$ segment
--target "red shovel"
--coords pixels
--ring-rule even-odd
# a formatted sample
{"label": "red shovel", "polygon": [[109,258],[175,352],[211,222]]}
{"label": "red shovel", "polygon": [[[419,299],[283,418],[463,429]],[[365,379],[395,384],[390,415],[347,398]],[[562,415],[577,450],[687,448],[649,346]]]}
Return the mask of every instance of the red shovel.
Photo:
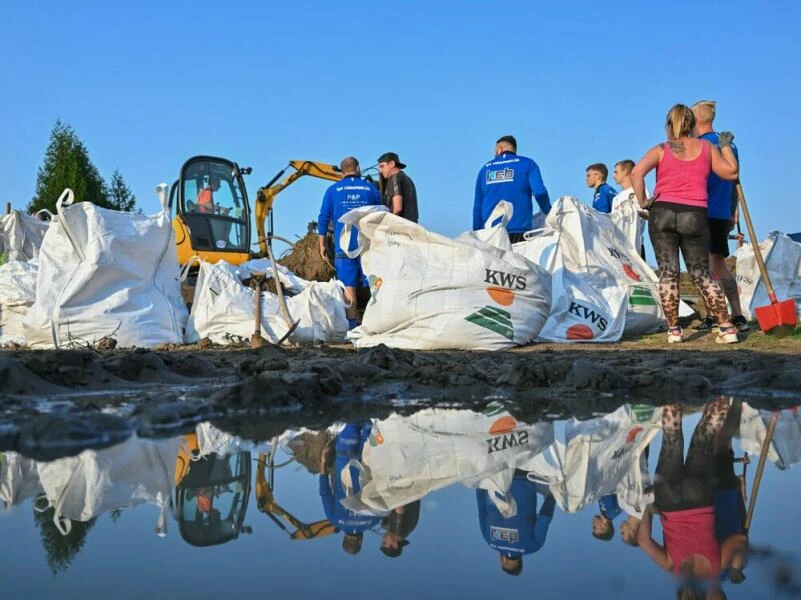
{"label": "red shovel", "polygon": [[771,333],[779,337],[792,333],[797,323],[797,311],[794,299],[778,301],[769,276],[754,229],[740,182],[736,182],[736,191],[738,199],[748,230],[751,243],[761,276],[765,285],[771,304],[767,306],[757,307],[753,310],[763,333]]}

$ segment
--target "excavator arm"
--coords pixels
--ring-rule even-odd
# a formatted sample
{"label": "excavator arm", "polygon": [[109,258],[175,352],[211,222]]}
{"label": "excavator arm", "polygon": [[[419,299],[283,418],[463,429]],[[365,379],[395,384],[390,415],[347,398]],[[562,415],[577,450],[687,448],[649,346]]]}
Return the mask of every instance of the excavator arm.
{"label": "excavator arm", "polygon": [[[300,160],[293,160],[283,169],[266,185],[258,189],[255,204],[255,219],[259,248],[259,254],[263,256],[267,255],[267,236],[265,230],[265,222],[270,214],[276,195],[300,178],[306,175],[332,181],[339,181],[342,177],[340,169],[336,166],[320,162]],[[294,169],[291,174],[279,182],[289,168]]]}

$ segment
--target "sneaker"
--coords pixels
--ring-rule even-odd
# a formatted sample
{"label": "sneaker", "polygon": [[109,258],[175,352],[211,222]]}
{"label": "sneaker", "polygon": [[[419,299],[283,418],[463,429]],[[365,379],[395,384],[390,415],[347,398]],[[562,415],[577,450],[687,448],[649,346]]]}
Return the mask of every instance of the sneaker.
{"label": "sneaker", "polygon": [[702,320],[699,325],[693,327],[693,330],[700,331],[708,331],[715,327],[716,323],[715,319],[711,316],[708,316]]}
{"label": "sneaker", "polygon": [[733,325],[726,328],[721,328],[717,337],[715,341],[720,344],[729,344],[738,343],[738,339],[737,335],[738,329]]}
{"label": "sneaker", "polygon": [[670,328],[668,332],[668,336],[667,340],[668,344],[681,343],[683,340],[683,333],[680,327]]}
{"label": "sneaker", "polygon": [[732,323],[739,331],[744,332],[751,330],[745,317],[741,315],[732,317]]}

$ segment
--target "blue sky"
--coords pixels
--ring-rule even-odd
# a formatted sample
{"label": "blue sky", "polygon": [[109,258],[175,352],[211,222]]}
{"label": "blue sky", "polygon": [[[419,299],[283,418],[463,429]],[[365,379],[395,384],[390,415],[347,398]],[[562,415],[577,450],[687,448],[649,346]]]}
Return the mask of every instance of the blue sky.
{"label": "blue sky", "polygon": [[[520,152],[537,160],[552,198],[568,194],[590,201],[583,175],[587,164],[639,157],[663,136],[664,117],[671,104],[709,98],[719,101],[717,127],[734,131],[742,160],[742,179],[761,238],[772,230],[801,231],[795,175],[801,120],[799,65],[801,61],[800,2],[729,2],[724,11],[712,3],[488,2],[247,2],[44,2],[6,3],[0,25],[0,150],[3,182],[0,200],[22,208],[30,199],[52,126],[58,117],[74,127],[105,178],[118,167],[146,211],[156,211],[155,184],[175,179],[184,160],[197,153],[225,156],[255,168],[247,183],[251,196],[292,158],[336,162],[351,153],[370,166],[383,151],[398,151],[418,189],[422,224],[451,236],[470,228],[475,177],[499,136],[511,133],[518,137]],[[317,214],[326,182],[305,178],[283,193],[276,202],[276,230],[287,237],[302,233]]]}

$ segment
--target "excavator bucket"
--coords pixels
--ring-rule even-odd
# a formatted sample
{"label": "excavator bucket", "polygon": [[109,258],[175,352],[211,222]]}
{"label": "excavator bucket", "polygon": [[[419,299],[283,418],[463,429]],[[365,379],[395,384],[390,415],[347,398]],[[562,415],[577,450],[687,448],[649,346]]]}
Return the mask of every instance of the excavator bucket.
{"label": "excavator bucket", "polygon": [[330,535],[339,531],[327,520],[322,520],[303,526],[292,533],[290,537],[294,540],[306,540]]}

